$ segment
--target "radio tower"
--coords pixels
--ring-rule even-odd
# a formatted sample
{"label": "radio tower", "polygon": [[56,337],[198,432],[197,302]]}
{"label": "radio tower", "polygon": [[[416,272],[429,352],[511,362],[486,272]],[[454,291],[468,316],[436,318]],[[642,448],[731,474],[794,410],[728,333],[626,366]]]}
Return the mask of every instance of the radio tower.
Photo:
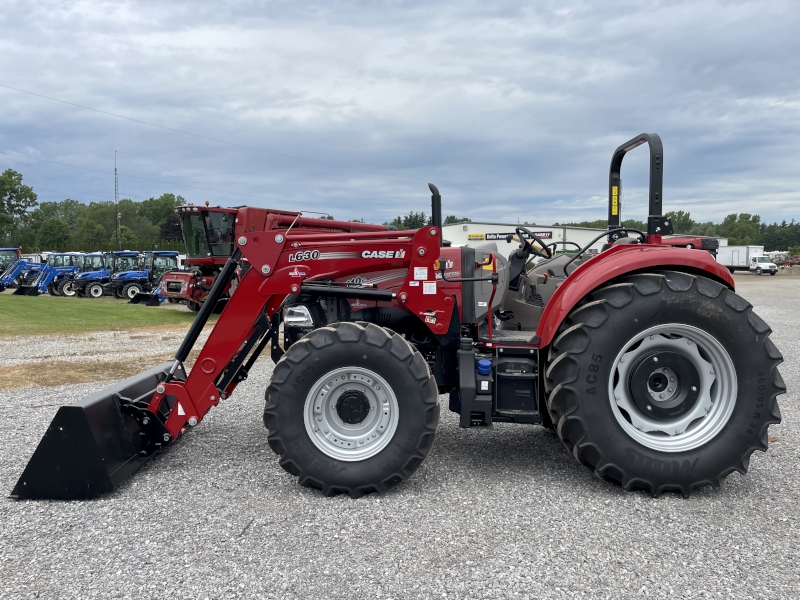
{"label": "radio tower", "polygon": [[116,231],[117,249],[121,251],[120,228],[120,216],[118,204],[119,200],[118,189],[118,179],[116,159],[117,155],[117,149],[115,149],[115,168],[114,172],[115,176],[115,201],[116,223]]}

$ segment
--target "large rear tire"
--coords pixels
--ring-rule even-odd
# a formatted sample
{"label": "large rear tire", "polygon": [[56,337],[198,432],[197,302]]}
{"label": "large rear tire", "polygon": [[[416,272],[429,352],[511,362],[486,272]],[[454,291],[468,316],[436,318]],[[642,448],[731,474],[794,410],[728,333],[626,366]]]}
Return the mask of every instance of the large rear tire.
{"label": "large rear tire", "polygon": [[654,496],[674,490],[688,497],[692,490],[707,485],[717,488],[724,477],[735,471],[745,473],[754,450],[768,450],[767,426],[781,422],[776,397],[786,389],[777,368],[783,358],[769,338],[770,328],[752,310],[751,305],[726,287],[707,278],[674,272],[633,275],[597,290],[567,317],[550,349],[546,373],[547,404],[560,438],[573,455],[600,478],[617,483],[627,490],[642,488]]}
{"label": "large rear tire", "polygon": [[266,396],[264,422],[269,431],[269,444],[280,457],[280,466],[298,477],[300,485],[320,489],[327,496],[346,493],[355,498],[369,492],[385,492],[411,476],[431,450],[439,417],[437,386],[423,357],[403,338],[373,324],[339,323],[336,328],[326,327],[315,330],[290,347],[276,366]]}

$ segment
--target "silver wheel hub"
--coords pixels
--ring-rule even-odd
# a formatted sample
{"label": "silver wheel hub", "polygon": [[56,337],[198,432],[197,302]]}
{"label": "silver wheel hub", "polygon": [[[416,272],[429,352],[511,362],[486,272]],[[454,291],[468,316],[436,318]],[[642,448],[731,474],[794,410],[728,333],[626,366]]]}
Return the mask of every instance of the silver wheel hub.
{"label": "silver wheel hub", "polygon": [[649,448],[665,452],[682,452],[698,447],[714,438],[728,421],[735,405],[738,388],[735,368],[726,350],[718,340],[703,330],[685,324],[665,324],[648,329],[629,341],[615,358],[609,383],[609,394],[613,412],[618,422],[629,436]]}
{"label": "silver wheel hub", "polygon": [[345,367],[331,371],[319,379],[308,393],[304,407],[304,421],[307,433],[315,446],[328,456],[338,460],[351,462],[365,460],[381,452],[393,438],[398,424],[399,410],[397,399],[392,389],[384,379],[372,371],[361,367]]}

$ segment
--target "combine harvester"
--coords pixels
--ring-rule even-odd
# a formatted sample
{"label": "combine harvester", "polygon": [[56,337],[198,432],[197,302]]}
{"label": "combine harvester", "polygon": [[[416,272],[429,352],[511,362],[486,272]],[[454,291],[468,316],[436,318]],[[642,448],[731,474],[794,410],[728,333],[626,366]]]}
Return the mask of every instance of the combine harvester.
{"label": "combine harvester", "polygon": [[63,291],[70,283],[70,276],[80,271],[83,254],[76,252],[67,252],[65,253],[51,253],[46,262],[33,281],[28,277],[25,283],[20,284],[14,292],[15,295],[22,295],[35,296],[46,293],[55,296],[63,295]]}
{"label": "combine harvester", "polygon": [[[671,221],[662,214],[663,149],[657,134],[642,134],[616,149],[610,169],[608,249],[591,258],[585,252],[555,255],[533,232],[517,227],[521,246],[505,259],[491,242],[479,248],[449,247],[441,238],[441,197],[432,184],[432,225],[409,231],[323,232],[309,228],[274,229],[275,213],[251,207],[238,209],[234,229],[235,246],[174,359],[59,410],[11,494],[18,498],[92,498],[115,488],[156,452],[179,441],[215,406],[229,398],[268,344],[275,364],[263,414],[269,441],[283,468],[326,495],[384,492],[411,476],[431,450],[439,418],[438,395],[447,392],[462,427],[491,427],[494,422],[543,425],[554,429],[570,453],[592,473],[627,490],[640,488],[655,496],[670,490],[688,496],[696,487],[715,486],[732,471],[746,472],[752,452],[767,449],[768,425],[781,422],[776,397],[786,390],[777,368],[783,357],[769,338],[770,328],[735,291],[729,272],[706,251],[672,247],[664,237],[672,233]],[[650,183],[647,233],[620,227],[620,170],[625,154],[645,142],[650,148]],[[213,309],[241,264],[249,264],[187,377],[183,365]],[[281,349],[278,333],[281,326],[306,334]],[[535,254],[545,259],[526,274],[525,266]]]}
{"label": "combine harvester", "polygon": [[[235,246],[233,239],[237,208],[211,207],[207,201],[205,206],[187,205],[178,207],[174,210],[180,217],[183,236],[187,254],[184,270],[167,272],[162,279],[160,293],[169,300],[176,302],[184,302],[190,310],[197,312],[205,300],[213,285],[214,281],[232,254]],[[266,225],[269,229],[287,227],[299,214],[277,211],[272,211],[277,223]],[[223,306],[230,294],[230,285],[218,302]],[[234,277],[234,285],[238,278],[238,272]]]}

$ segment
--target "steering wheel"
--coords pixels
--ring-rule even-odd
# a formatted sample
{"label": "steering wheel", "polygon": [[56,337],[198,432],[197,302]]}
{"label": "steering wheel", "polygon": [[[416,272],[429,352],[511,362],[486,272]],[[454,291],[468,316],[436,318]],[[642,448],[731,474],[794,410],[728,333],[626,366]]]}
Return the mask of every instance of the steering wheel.
{"label": "steering wheel", "polygon": [[[523,245],[523,250],[531,254],[544,258],[552,258],[552,253],[546,243],[537,236],[524,227],[519,226],[514,229]],[[526,239],[523,233],[526,234],[535,241],[542,247],[543,251],[535,249],[531,243]]]}

